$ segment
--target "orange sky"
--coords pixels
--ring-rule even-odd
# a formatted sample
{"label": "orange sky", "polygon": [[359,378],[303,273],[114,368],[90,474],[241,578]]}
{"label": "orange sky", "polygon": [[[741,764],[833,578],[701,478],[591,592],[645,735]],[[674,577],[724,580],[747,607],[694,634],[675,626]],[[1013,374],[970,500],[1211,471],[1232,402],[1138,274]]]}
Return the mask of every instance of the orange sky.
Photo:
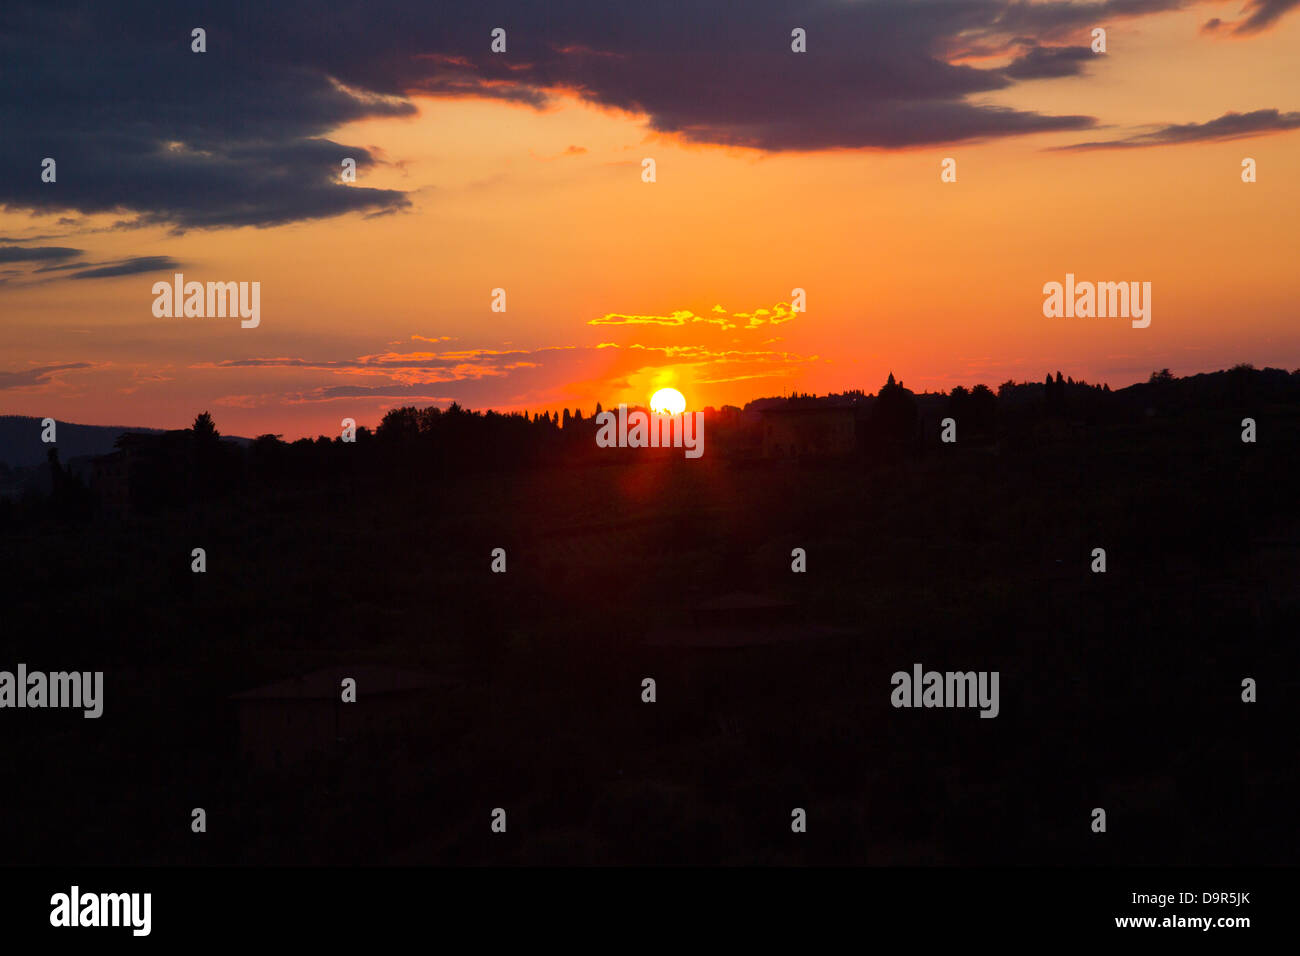
{"label": "orange sky", "polygon": [[[85,423],[182,427],[206,407],[226,434],[335,434],[343,416],[373,426],[390,406],[458,401],[470,407],[538,410],[645,402],[660,385],[680,388],[693,408],[798,391],[875,390],[891,370],[914,390],[1040,378],[1049,370],[1122,387],[1166,365],[1181,375],[1237,363],[1300,367],[1294,305],[1300,296],[1294,228],[1300,201],[1300,133],[1137,149],[1061,152],[1050,147],[1120,136],[1156,124],[1205,122],[1230,111],[1296,108],[1300,16],[1245,40],[1205,36],[1205,6],[1110,27],[1108,55],[1084,76],[1026,82],[981,101],[1055,113],[1096,115],[1107,128],[933,148],[772,154],[689,144],[650,132],[644,116],[602,111],[568,97],[548,111],[486,100],[416,97],[416,117],[365,121],[331,132],[331,140],[368,145],[386,164],[360,173],[358,184],[405,190],[410,210],[371,218],[356,214],[286,226],[172,233],[165,227],[113,229],[120,216],[0,212],[0,235],[83,248],[89,260],[168,254],[188,279],[261,281],[261,325],[242,330],[237,320],[154,318],[152,284],[172,271],[88,281],[44,281],[28,274],[0,287],[0,370],[77,365],[0,393],[3,411]],[[1042,285],[1071,273],[1082,279],[1151,281],[1153,323],[1134,330],[1125,319],[1044,319]],[[796,286],[807,290],[807,313],[777,316]],[[945,155],[958,160],[958,183],[941,184],[938,165]],[[1239,165],[1246,155],[1258,160],[1258,183],[1242,184]],[[642,158],[656,159],[658,182],[641,182]],[[495,287],[507,290],[506,313],[489,310]],[[606,316],[662,317],[664,322],[617,323]]]}

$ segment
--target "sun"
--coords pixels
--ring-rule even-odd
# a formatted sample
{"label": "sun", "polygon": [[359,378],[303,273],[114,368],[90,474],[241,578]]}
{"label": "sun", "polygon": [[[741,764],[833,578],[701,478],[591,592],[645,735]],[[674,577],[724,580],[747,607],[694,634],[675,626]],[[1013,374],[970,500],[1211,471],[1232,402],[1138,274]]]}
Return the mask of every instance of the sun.
{"label": "sun", "polygon": [[661,388],[651,397],[650,406],[652,412],[671,415],[677,415],[683,413],[686,407],[686,401],[681,392],[672,388]]}

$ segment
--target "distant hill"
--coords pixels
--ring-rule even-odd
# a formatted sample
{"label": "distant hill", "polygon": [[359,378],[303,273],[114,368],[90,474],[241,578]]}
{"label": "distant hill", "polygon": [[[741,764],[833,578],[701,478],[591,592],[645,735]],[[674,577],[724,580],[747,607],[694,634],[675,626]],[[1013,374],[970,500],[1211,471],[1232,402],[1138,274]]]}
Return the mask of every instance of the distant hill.
{"label": "distant hill", "polygon": [[[120,435],[127,432],[161,434],[165,429],[140,427],[84,425],[56,420],[57,448],[61,462],[67,463],[75,459],[108,454],[115,450],[115,442]],[[42,427],[40,418],[24,416],[0,415],[0,462],[10,468],[29,467],[46,463],[49,446],[41,442]],[[249,439],[230,436],[222,436],[243,445],[248,444]]]}
{"label": "distant hill", "polygon": [[[42,427],[40,418],[23,416],[8,415],[0,417],[0,461],[11,468],[39,465],[46,461],[49,446],[41,441]],[[56,420],[57,447],[60,459],[65,462],[73,458],[106,454],[112,452],[117,438],[126,432],[162,433],[162,429],[85,425]]]}

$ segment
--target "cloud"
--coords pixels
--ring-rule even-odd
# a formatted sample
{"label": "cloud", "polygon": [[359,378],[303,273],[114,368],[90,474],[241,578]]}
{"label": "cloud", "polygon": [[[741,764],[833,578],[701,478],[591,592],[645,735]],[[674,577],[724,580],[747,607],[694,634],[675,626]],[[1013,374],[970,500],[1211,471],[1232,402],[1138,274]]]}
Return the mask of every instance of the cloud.
{"label": "cloud", "polygon": [[636,325],[649,324],[665,326],[682,326],[697,318],[690,310],[678,310],[667,316],[647,315],[636,315],[612,313],[590,320],[588,325]]}
{"label": "cloud", "polygon": [[262,368],[275,367],[354,371],[359,372],[450,368],[459,365],[479,363],[497,363],[506,357],[538,354],[525,350],[474,349],[440,353],[427,351],[406,353],[388,352],[342,360],[318,360],[284,357],[225,360],[218,363],[195,366],[209,368]]}
{"label": "cloud", "polygon": [[0,390],[38,387],[48,384],[53,376],[60,372],[69,370],[89,368],[93,367],[92,363],[81,362],[56,365],[44,366],[16,372],[0,371]]}
{"label": "cloud", "polygon": [[798,313],[794,312],[789,302],[781,302],[776,304],[770,309],[763,308],[757,309],[752,313],[735,313],[733,317],[746,320],[745,329],[752,329],[767,325],[779,325],[793,320]]}
{"label": "cloud", "polygon": [[1095,56],[1089,47],[1044,46],[1034,45],[1003,69],[1005,75],[1017,79],[1055,78],[1080,75],[1083,65]]}
{"label": "cloud", "polygon": [[[1015,80],[1002,72],[948,64],[939,52],[956,35],[994,25],[1008,4],[987,0],[952,5],[891,3],[822,5],[803,16],[816,55],[789,51],[790,13],[776,0],[758,0],[740,16],[722,0],[703,0],[666,17],[652,5],[626,4],[616,10],[591,0],[540,6],[513,0],[498,12],[509,27],[509,55],[490,54],[480,14],[470,4],[445,7],[396,0],[342,3],[325,16],[310,15],[297,5],[213,3],[194,13],[159,14],[148,5],[109,6],[13,0],[0,41],[8,81],[0,89],[0,114],[6,118],[0,165],[17,173],[0,179],[0,203],[14,208],[87,214],[126,211],[125,225],[165,224],[181,229],[276,225],[358,212],[374,215],[409,207],[404,192],[339,183],[340,162],[351,156],[361,171],[382,161],[364,147],[329,140],[330,131],[366,118],[414,116],[413,95],[490,98],[543,109],[560,94],[647,116],[652,129],[697,142],[781,150],[906,146],[1092,126],[1093,119],[973,104],[969,97],[1009,87]],[[207,30],[207,53],[190,52],[190,28],[198,22]],[[57,160],[57,182],[41,182],[40,159]]]}
{"label": "cloud", "polygon": [[703,345],[649,345],[638,343],[622,346],[607,342],[592,346],[550,346],[531,349],[503,349],[483,348],[442,352],[387,352],[342,359],[317,359],[289,356],[234,359],[190,366],[214,371],[265,370],[263,382],[278,368],[286,385],[282,390],[224,396],[218,403],[250,408],[283,404],[306,404],[358,399],[443,402],[455,399],[469,406],[516,407],[532,402],[565,402],[556,396],[556,389],[590,393],[624,389],[627,378],[664,368],[689,369],[693,380],[703,385],[743,379],[782,378],[820,358],[767,349],[713,348]]}
{"label": "cloud", "polygon": [[[0,45],[7,80],[0,88],[5,134],[0,140],[0,203],[10,208],[78,214],[121,212],[122,227],[163,224],[178,230],[277,225],[356,213],[382,216],[411,206],[405,192],[338,182],[342,159],[352,157],[361,171],[388,161],[377,151],[329,139],[331,132],[365,119],[415,116],[412,96],[480,97],[543,110],[562,95],[645,118],[651,130],[695,143],[792,152],[867,148],[893,149],[1095,128],[1097,118],[991,105],[983,97],[1041,78],[1078,75],[1087,59],[1068,41],[1090,26],[1184,9],[1195,0],[1008,0],[824,2],[793,12],[783,0],[698,0],[665,14],[659,5],[582,0],[548,3],[505,0],[493,8],[508,31],[508,53],[491,54],[483,13],[473,4],[436,5],[412,0],[341,0],[322,15],[296,3],[237,4],[229,0],[159,9],[147,4],[89,4],[60,0],[9,0]],[[1265,30],[1296,6],[1299,0],[1249,0],[1235,34]],[[956,61],[958,50],[1001,49],[1014,55],[1009,65],[985,68]],[[191,53],[190,29],[200,23],[207,32],[207,53]],[[792,21],[807,31],[808,53],[790,51]],[[40,182],[41,158],[57,159],[57,183]]]}
{"label": "cloud", "polygon": [[[797,313],[793,312],[789,302],[780,302],[770,308],[760,308],[751,313],[740,312],[730,313],[720,305],[710,307],[709,316],[701,316],[688,309],[679,309],[666,316],[612,313],[587,321],[589,325],[652,325],[678,327],[700,323],[718,326],[720,330],[727,331],[740,327],[751,329],[764,325],[775,325],[790,321]],[[745,324],[741,327],[735,320],[742,320]]]}
{"label": "cloud", "polygon": [[106,278],[175,269],[181,265],[178,261],[168,256],[145,256],[132,258],[73,273],[68,278],[75,279],[91,279]]}
{"label": "cloud", "polygon": [[0,246],[0,263],[23,262],[34,262],[64,259],[82,254],[82,250],[65,247],[34,247]]}
{"label": "cloud", "polygon": [[63,235],[47,234],[49,235],[40,235],[24,237],[23,238],[6,236],[0,236],[0,243],[10,244],[15,243],[22,243],[36,241],[43,241],[63,237]]}
{"label": "cloud", "polygon": [[46,266],[32,270],[32,274],[40,274],[45,273],[90,268],[95,264],[84,260],[76,260],[72,262],[63,262]]}
{"label": "cloud", "polygon": [[1070,0],[1056,0],[1029,3],[1018,0],[988,5],[999,8],[986,32],[991,34],[1032,35],[1042,38],[1058,38],[1067,32],[1106,24],[1115,20],[1137,18],[1185,8],[1197,0],[1102,0],[1098,2],[1077,3]]}
{"label": "cloud", "polygon": [[1175,124],[1116,140],[1079,143],[1056,148],[1069,151],[1134,148],[1179,144],[1204,141],[1220,141],[1250,137],[1300,128],[1300,112],[1281,113],[1276,109],[1262,109],[1245,114],[1230,112],[1204,123]]}
{"label": "cloud", "polygon": [[[322,18],[283,8],[279,24],[244,15],[235,3],[215,4],[199,13],[171,7],[164,16],[142,4],[109,8],[54,1],[7,4],[5,29],[0,34],[0,56],[6,64],[6,81],[0,88],[0,112],[6,132],[0,143],[0,165],[15,172],[0,181],[0,203],[13,208],[90,214],[123,210],[135,215],[137,224],[168,224],[179,229],[251,225],[266,226],[343,214],[404,207],[409,202],[401,192],[340,184],[341,160],[351,156],[361,170],[375,163],[367,149],[324,139],[329,130],[365,117],[414,115],[411,102],[340,84],[331,74],[328,50],[310,48]],[[196,22],[206,25],[208,53],[191,53],[190,29]],[[331,15],[340,41],[354,29],[346,10]],[[57,160],[57,182],[41,182],[41,160],[46,156]]]}
{"label": "cloud", "polygon": [[[0,246],[0,263],[49,263],[27,271],[21,269],[5,270],[3,274],[7,276],[22,276],[66,272],[67,276],[54,276],[43,281],[62,278],[79,279],[107,278],[177,268],[180,263],[168,256],[141,256],[104,263],[95,263],[78,258],[84,250],[67,247],[36,247]],[[31,284],[26,282],[15,282],[15,286]]]}
{"label": "cloud", "polygon": [[1285,14],[1300,5],[1300,0],[1249,0],[1241,12],[1249,12],[1245,18],[1232,25],[1234,35],[1245,36],[1256,34],[1268,30]]}

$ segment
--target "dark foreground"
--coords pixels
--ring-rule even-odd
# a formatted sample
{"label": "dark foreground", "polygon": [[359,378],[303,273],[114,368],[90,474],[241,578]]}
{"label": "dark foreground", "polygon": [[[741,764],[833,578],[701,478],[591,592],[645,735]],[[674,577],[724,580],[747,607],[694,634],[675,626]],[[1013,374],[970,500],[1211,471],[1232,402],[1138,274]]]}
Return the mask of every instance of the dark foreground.
{"label": "dark foreground", "polygon": [[[706,864],[1281,863],[1296,859],[1295,642],[1300,616],[1300,513],[1295,496],[1300,409],[1272,409],[1266,441],[1244,446],[1235,412],[1031,434],[873,463],[857,460],[813,466],[611,452],[608,462],[467,475],[402,468],[245,486],[151,514],[9,528],[1,544],[7,589],[1,669],[104,671],[104,712],[1,710],[0,758],[10,784],[0,789],[0,863],[702,863]],[[987,720],[974,709],[894,709],[891,673],[924,668],[1000,672],[1000,714]],[[358,676],[357,698],[254,704],[232,695],[325,668]],[[700,648],[703,622],[766,639]],[[389,678],[420,685],[401,693],[377,693]],[[190,572],[192,548],[206,549],[207,572]],[[793,548],[806,549],[807,573],[791,572]],[[1095,547],[1106,548],[1107,573],[1090,571]],[[1242,679],[1257,681],[1258,702],[1242,702]],[[506,549],[506,573],[491,572],[493,548]],[[806,811],[806,833],[791,832],[794,808]],[[1106,833],[1093,832],[1093,808],[1107,811]],[[643,679],[656,681],[656,702],[642,702]],[[492,832],[494,809],[506,811],[506,833]],[[206,811],[206,832],[193,832],[193,809]]]}

